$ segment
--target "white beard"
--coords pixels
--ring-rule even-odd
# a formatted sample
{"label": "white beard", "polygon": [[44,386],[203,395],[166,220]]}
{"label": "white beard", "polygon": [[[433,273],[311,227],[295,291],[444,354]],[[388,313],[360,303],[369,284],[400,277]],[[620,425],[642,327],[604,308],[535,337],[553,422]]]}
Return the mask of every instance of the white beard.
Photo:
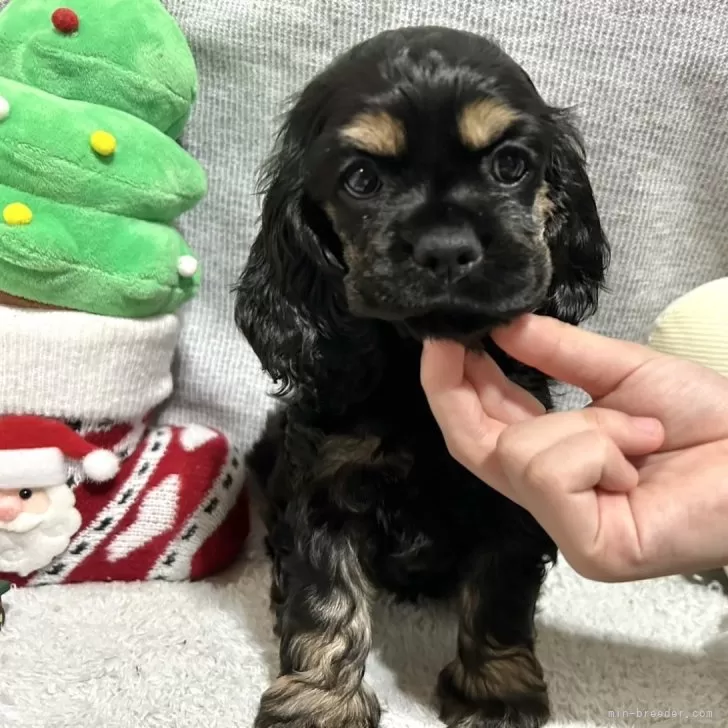
{"label": "white beard", "polygon": [[[66,550],[72,537],[81,526],[81,515],[75,508],[75,497],[71,489],[66,484],[45,489],[50,502],[48,510],[42,514],[23,514],[10,524],[0,524],[0,572],[13,573],[23,577],[49,564],[53,558]],[[28,528],[33,522],[38,522],[33,526]]]}
{"label": "white beard", "polygon": [[0,535],[4,532],[24,533],[35,528],[44,521],[46,517],[46,513],[21,513],[11,522],[0,521]]}

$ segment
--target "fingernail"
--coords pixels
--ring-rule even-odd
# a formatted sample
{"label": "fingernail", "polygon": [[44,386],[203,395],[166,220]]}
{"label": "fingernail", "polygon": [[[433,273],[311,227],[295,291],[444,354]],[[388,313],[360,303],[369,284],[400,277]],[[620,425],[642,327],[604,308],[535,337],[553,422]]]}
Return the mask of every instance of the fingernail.
{"label": "fingernail", "polygon": [[633,419],[634,426],[639,430],[646,434],[655,435],[662,433],[662,426],[660,421],[654,418],[647,418],[639,417]]}

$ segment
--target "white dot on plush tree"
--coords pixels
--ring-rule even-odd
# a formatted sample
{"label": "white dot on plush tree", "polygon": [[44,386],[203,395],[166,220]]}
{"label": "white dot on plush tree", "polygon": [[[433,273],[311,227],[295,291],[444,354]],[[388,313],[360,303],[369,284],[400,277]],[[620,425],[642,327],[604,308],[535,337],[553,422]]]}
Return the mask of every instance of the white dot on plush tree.
{"label": "white dot on plush tree", "polygon": [[181,277],[186,278],[190,278],[194,276],[198,267],[198,262],[193,256],[185,255],[178,258],[178,272]]}

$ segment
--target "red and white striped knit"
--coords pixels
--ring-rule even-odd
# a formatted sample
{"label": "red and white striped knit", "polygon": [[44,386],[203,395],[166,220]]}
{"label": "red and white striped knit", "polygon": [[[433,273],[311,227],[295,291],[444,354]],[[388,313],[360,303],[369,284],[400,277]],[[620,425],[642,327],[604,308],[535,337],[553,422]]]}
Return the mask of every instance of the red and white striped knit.
{"label": "red and white striped knit", "polygon": [[179,328],[177,317],[171,315],[140,321],[94,316],[86,313],[26,310],[0,306],[0,414],[33,414],[65,421],[93,444],[116,453],[122,465],[112,481],[102,484],[86,481],[79,465],[69,465],[68,484],[73,490],[82,522],[65,551],[28,576],[0,573],[0,577],[21,586],[93,581],[180,580],[203,578],[228,566],[241,552],[249,531],[249,510],[240,455],[224,435],[201,425],[178,427],[148,425],[153,411],[170,395],[172,387],[171,366]]}

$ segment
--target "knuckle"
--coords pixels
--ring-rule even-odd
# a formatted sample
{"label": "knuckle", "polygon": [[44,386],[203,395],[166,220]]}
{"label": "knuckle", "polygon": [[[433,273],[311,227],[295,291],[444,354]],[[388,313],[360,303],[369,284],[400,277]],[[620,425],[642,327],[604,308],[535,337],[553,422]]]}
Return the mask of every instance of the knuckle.
{"label": "knuckle", "polygon": [[571,567],[582,577],[591,581],[613,583],[617,581],[614,574],[606,565],[587,556],[580,554],[572,554],[568,555],[564,554]]}
{"label": "knuckle", "polygon": [[613,581],[623,581],[649,572],[653,559],[648,545],[640,541],[640,537],[635,535],[624,539],[619,547],[614,550],[615,554],[611,564],[611,572],[614,576]]}
{"label": "knuckle", "polygon": [[539,454],[532,459],[527,465],[524,471],[524,481],[532,488],[541,491],[547,491],[552,488],[555,480],[558,479],[558,474],[554,472],[554,467],[551,458],[543,454]]}
{"label": "knuckle", "polygon": [[623,568],[621,569],[614,563],[610,560],[606,561],[600,561],[587,558],[577,567],[572,564],[574,568],[580,575],[589,580],[605,583],[620,583],[625,581],[629,578]]}
{"label": "knuckle", "polygon": [[446,438],[445,442],[447,450],[451,457],[460,462],[461,460],[462,447],[457,441],[451,438]]}
{"label": "knuckle", "polygon": [[451,457],[463,466],[468,466],[471,462],[470,450],[460,438],[446,438],[446,444],[447,450]]}
{"label": "knuckle", "polygon": [[618,570],[615,570],[613,560],[607,557],[599,550],[585,549],[573,544],[569,547],[564,544],[561,549],[565,559],[580,576],[592,581],[614,583],[619,581]]}
{"label": "knuckle", "polygon": [[501,462],[512,464],[516,463],[521,459],[523,450],[519,427],[514,425],[504,430],[498,438],[495,449],[496,455]]}
{"label": "knuckle", "polygon": [[620,412],[615,410],[609,410],[596,407],[591,407],[584,410],[584,414],[588,425],[598,433],[602,434],[615,431],[628,425],[627,416]]}
{"label": "knuckle", "polygon": [[596,430],[589,433],[587,438],[585,438],[584,447],[594,455],[599,455],[602,459],[608,455],[612,449],[612,440],[602,430]]}
{"label": "knuckle", "polygon": [[590,428],[599,429],[604,426],[607,418],[604,410],[597,407],[589,407],[581,411],[587,424]]}
{"label": "knuckle", "polygon": [[615,543],[607,550],[602,549],[589,552],[576,551],[568,554],[564,553],[566,559],[575,571],[585,578],[594,581],[606,583],[621,583],[635,578],[644,573],[648,564],[644,555],[637,549]]}

